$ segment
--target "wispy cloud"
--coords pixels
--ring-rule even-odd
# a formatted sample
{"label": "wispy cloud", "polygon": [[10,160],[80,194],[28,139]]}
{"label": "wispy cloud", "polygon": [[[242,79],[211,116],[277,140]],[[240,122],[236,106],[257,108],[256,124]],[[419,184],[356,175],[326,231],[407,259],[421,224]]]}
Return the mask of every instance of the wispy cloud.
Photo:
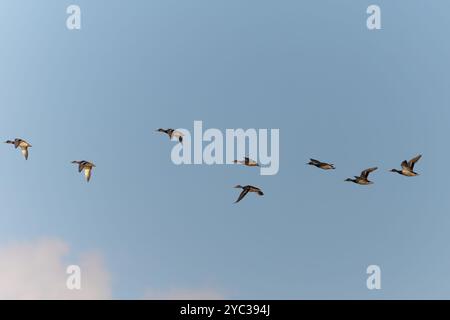
{"label": "wispy cloud", "polygon": [[[30,243],[23,243],[10,245],[0,248],[0,299],[111,299],[110,276],[103,263],[100,255],[96,253],[83,253],[77,261],[66,261],[66,256],[69,252],[69,245],[60,239],[48,239]],[[66,273],[67,265],[78,264],[82,271],[81,276],[82,290],[69,290],[66,285],[68,275]]]}

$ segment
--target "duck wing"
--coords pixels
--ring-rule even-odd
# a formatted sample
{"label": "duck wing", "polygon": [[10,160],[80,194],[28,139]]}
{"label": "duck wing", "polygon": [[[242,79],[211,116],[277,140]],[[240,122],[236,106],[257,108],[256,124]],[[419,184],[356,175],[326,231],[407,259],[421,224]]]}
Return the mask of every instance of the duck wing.
{"label": "duck wing", "polygon": [[26,147],[21,147],[21,151],[26,160],[28,160],[28,153],[29,155],[28,151],[28,148]]}
{"label": "duck wing", "polygon": [[367,179],[370,173],[378,169],[377,167],[372,167],[374,168],[370,168],[365,170],[361,172],[361,177]]}
{"label": "duck wing", "polygon": [[408,163],[405,159],[401,164],[401,167],[404,169],[409,170],[410,168]]}
{"label": "duck wing", "polygon": [[248,188],[244,188],[244,189],[239,196],[235,203],[238,203],[239,202],[248,194],[249,190]]}
{"label": "duck wing", "polygon": [[83,162],[80,162],[78,168],[79,172],[81,172],[84,168],[85,166]]}
{"label": "duck wing", "polygon": [[89,182],[91,177],[91,169],[93,168],[89,167],[85,167],[84,170],[85,171],[85,175],[87,182]]}
{"label": "duck wing", "polygon": [[408,165],[411,169],[412,171],[414,168],[415,163],[419,161],[421,159],[422,155],[419,155],[415,157],[408,162]]}

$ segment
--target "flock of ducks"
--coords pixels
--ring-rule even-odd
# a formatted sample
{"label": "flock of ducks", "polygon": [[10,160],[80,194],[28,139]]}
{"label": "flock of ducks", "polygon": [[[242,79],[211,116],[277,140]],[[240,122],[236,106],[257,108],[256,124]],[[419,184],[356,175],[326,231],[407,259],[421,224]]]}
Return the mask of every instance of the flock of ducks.
{"label": "flock of ducks", "polygon": [[[393,169],[389,171],[405,176],[412,177],[420,175],[414,171],[415,164],[421,159],[422,155],[418,155],[409,161],[405,160],[401,163],[401,170]],[[369,185],[374,183],[368,179],[370,173],[376,171],[379,167],[372,167],[362,171],[359,176],[354,176],[354,178],[347,178],[346,181],[361,185]],[[90,181],[93,168],[96,167],[94,163],[83,160],[76,160],[71,162],[78,165],[78,172],[80,173],[84,171],[86,182]],[[14,145],[15,149],[20,148],[22,154],[26,160],[28,160],[29,154],[29,149],[33,146],[23,139],[17,138],[16,139],[4,141],[5,143]],[[254,193],[262,197],[264,194],[260,188],[250,185],[243,186],[238,185],[234,187],[242,190],[238,198],[235,202],[236,203],[240,202],[248,193]],[[311,159],[307,164],[323,170],[336,170],[334,164],[323,162],[315,159]],[[169,135],[170,140],[176,137],[181,144],[183,141],[183,134],[177,130],[171,129],[163,129],[161,128],[155,131]],[[234,163],[250,167],[259,167],[260,165],[255,161],[246,156],[243,160],[235,160]]]}
{"label": "flock of ducks", "polygon": [[[33,146],[32,145],[23,139],[17,138],[13,140],[9,140],[5,141],[5,143],[14,145],[15,149],[20,148],[23,155],[26,160],[28,160],[29,154],[29,148]],[[81,161],[72,161],[72,163],[77,164],[78,164],[79,173],[80,172],[84,170],[86,180],[89,182],[91,178],[91,173],[92,169],[96,166],[93,163],[88,161],[83,160]]]}
{"label": "flock of ducks", "polygon": [[[404,176],[411,177],[420,175],[414,171],[414,167],[417,162],[421,159],[422,155],[418,155],[409,161],[405,160],[401,163],[401,170],[395,169],[391,169],[390,172],[394,172]],[[370,173],[376,171],[379,167],[372,167],[362,171],[359,176],[354,176],[354,179],[348,178],[344,181],[352,182],[361,185],[368,185],[374,183],[368,179]],[[309,165],[315,166],[321,169],[326,170],[335,169],[335,165],[319,161],[314,159],[310,159]]]}
{"label": "flock of ducks", "polygon": [[[236,188],[243,189],[235,203],[239,202],[249,193],[255,193],[260,196],[263,196],[264,194],[260,188],[254,186],[248,185],[244,186],[238,185],[234,187]],[[181,144],[183,141],[183,134],[180,132],[171,128],[167,129],[160,128],[155,131],[166,134],[167,134],[170,140],[176,137]],[[234,160],[234,164],[241,164],[245,166],[252,167],[259,167],[259,164],[255,161],[245,156],[244,160]]]}

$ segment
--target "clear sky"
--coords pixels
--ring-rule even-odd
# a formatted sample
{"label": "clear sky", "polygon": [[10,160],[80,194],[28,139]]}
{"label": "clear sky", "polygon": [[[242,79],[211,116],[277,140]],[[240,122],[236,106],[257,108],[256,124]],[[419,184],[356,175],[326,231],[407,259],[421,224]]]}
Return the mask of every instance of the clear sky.
{"label": "clear sky", "polygon": [[[28,162],[10,145],[3,144],[0,151],[1,175],[0,247],[22,243],[33,244],[44,238],[59,239],[70,246],[67,263],[74,263],[83,252],[96,251],[102,258],[111,282],[112,298],[170,297],[170,292],[206,292],[225,298],[243,299],[380,298],[450,298],[450,201],[445,162],[449,157],[450,81],[449,0],[422,1],[286,0],[243,0],[60,1],[9,0],[0,2],[0,109],[0,140],[22,137],[33,145]],[[202,120],[205,128],[280,128],[280,172],[274,176],[260,176],[256,170],[239,166],[174,166],[169,156],[174,143],[153,131],[159,127],[192,128],[194,120]],[[419,153],[424,155],[415,169],[422,175],[410,179],[387,171]],[[66,7],[74,2],[81,7],[82,30],[70,32],[66,27]],[[370,31],[366,28],[366,8],[376,2],[382,9],[382,30]],[[366,287],[366,268],[374,263],[382,269],[382,291],[369,291]],[[370,176],[375,184],[366,188],[343,181],[373,165],[381,168]],[[238,204],[233,204],[239,194],[235,184],[254,184],[264,189],[265,197],[249,196]],[[92,160],[97,166],[88,185],[70,160]],[[327,172],[304,165],[311,157],[334,163],[338,170]]]}

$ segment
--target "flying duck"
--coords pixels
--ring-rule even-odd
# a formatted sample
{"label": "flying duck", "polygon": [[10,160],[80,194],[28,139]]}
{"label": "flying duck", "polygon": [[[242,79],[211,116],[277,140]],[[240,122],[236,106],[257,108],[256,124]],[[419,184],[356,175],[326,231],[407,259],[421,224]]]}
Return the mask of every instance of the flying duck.
{"label": "flying duck", "polygon": [[93,168],[93,167],[97,167],[92,163],[87,161],[82,160],[84,161],[72,161],[73,164],[78,164],[78,171],[80,172],[84,170],[85,175],[87,182],[89,182],[91,177],[91,172]]}
{"label": "flying duck", "polygon": [[180,132],[176,130],[172,129],[163,129],[161,128],[155,131],[160,132],[167,134],[171,140],[174,137],[178,138],[179,142],[182,143],[183,141],[183,134]]}
{"label": "flying duck", "polygon": [[410,177],[419,175],[418,173],[414,172],[414,167],[416,162],[417,162],[421,159],[422,155],[418,155],[409,161],[409,162],[405,160],[401,163],[402,170],[392,169],[391,172],[395,172],[402,175]]}
{"label": "flying duck", "polygon": [[13,140],[15,141],[8,140],[4,143],[13,144],[16,149],[19,147],[20,147],[22,153],[26,160],[28,159],[28,148],[33,147],[29,143],[22,139],[17,138]]}
{"label": "flying duck", "polygon": [[353,182],[357,184],[364,185],[374,184],[373,183],[373,182],[368,180],[368,177],[370,173],[378,169],[377,167],[373,167],[365,170],[361,172],[360,176],[355,176],[355,179],[347,178],[345,181]]}
{"label": "flying duck", "polygon": [[310,165],[315,166],[318,168],[325,170],[335,169],[334,164],[331,164],[319,161],[314,159],[310,159],[310,162],[306,164]]}
{"label": "flying duck", "polygon": [[237,203],[241,201],[249,192],[253,192],[258,194],[259,196],[263,196],[264,194],[260,188],[249,185],[245,186],[238,185],[234,187],[237,188],[239,188],[243,190],[239,196],[239,197],[235,203]]}
{"label": "flying duck", "polygon": [[254,167],[258,167],[259,165],[256,161],[252,160],[248,157],[245,157],[244,160],[234,160],[234,163],[237,164],[241,164],[247,166]]}

